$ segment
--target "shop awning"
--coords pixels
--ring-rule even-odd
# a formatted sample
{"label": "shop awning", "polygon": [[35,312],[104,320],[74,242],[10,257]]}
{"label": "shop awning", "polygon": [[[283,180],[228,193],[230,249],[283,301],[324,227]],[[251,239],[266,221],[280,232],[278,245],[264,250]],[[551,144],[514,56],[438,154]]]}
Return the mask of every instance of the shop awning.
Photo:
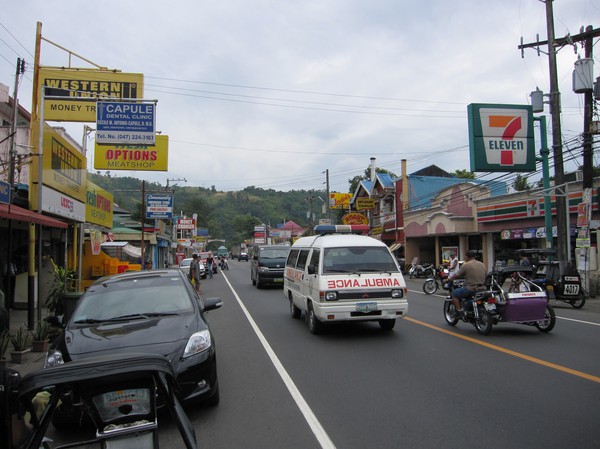
{"label": "shop awning", "polygon": [[69,226],[64,222],[39,213],[22,208],[13,204],[10,205],[10,210],[8,204],[0,204],[0,217],[8,219],[31,223],[34,223],[49,227],[65,229]]}

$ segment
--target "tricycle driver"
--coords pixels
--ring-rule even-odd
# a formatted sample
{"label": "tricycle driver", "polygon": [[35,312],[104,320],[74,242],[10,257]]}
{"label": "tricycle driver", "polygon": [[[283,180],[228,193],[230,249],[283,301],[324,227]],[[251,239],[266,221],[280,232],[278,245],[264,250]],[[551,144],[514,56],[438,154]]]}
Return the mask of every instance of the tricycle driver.
{"label": "tricycle driver", "polygon": [[457,272],[449,277],[447,282],[451,282],[457,278],[465,278],[464,286],[453,290],[451,294],[453,304],[458,315],[462,315],[462,301],[471,299],[477,290],[485,286],[485,282],[487,273],[486,267],[483,263],[476,259],[476,252],[469,249],[466,253],[466,261]]}

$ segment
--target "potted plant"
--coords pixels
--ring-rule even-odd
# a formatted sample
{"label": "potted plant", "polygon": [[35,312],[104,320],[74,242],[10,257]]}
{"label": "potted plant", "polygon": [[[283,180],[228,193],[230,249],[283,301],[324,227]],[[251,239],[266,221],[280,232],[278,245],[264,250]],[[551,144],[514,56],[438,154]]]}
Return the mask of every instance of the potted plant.
{"label": "potted plant", "polygon": [[50,327],[47,321],[41,320],[36,323],[35,330],[31,332],[32,340],[32,352],[45,352],[48,350],[49,342],[50,331]]}
{"label": "potted plant", "polygon": [[0,365],[6,363],[6,359],[5,356],[8,346],[10,342],[10,334],[8,330],[3,330],[0,334]]}
{"label": "potted plant", "polygon": [[64,314],[64,293],[74,291],[74,285],[76,270],[68,270],[55,264],[52,258],[51,260],[54,270],[50,282],[50,286],[46,300],[46,304],[48,311],[53,312],[56,316]]}
{"label": "potted plant", "polygon": [[21,363],[23,358],[26,353],[30,351],[29,345],[31,340],[31,334],[19,327],[10,337],[11,342],[13,347],[13,351],[11,353],[11,358],[14,363]]}

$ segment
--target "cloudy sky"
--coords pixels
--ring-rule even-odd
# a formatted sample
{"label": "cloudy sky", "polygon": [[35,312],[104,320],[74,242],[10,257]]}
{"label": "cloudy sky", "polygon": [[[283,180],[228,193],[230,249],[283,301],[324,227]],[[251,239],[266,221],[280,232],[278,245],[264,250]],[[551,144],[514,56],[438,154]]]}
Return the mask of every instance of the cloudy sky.
{"label": "cloudy sky", "polygon": [[[529,104],[529,93],[537,87],[549,92],[548,57],[533,50],[518,51],[521,36],[525,42],[547,39],[545,3],[535,0],[286,0],[156,1],[106,0],[99,2],[72,0],[27,0],[6,2],[0,22],[0,81],[13,89],[16,58],[21,56],[29,64],[19,92],[20,103],[30,110],[36,23],[41,21],[43,37],[105,68],[144,74],[145,98],[157,100],[157,129],[169,136],[169,172],[113,171],[113,176],[132,176],[165,184],[184,177],[180,185],[211,187],[226,191],[239,190],[250,185],[274,190],[325,189],[325,170],[329,171],[331,191],[348,191],[348,179],[363,173],[373,156],[378,165],[400,175],[402,158],[407,160],[409,174],[433,163],[448,171],[469,169],[467,107],[470,103]],[[583,126],[583,96],[572,92],[573,63],[585,50],[580,46],[559,50],[558,71],[562,101],[565,170],[574,170],[581,162],[579,135]],[[554,0],[555,37],[579,33],[582,26],[600,26],[600,0]],[[41,52],[41,65],[85,67],[91,66],[44,41]],[[77,142],[82,140],[83,123],[54,123],[65,127]],[[600,51],[596,50],[595,76],[599,76]],[[93,133],[88,145],[93,149]]]}

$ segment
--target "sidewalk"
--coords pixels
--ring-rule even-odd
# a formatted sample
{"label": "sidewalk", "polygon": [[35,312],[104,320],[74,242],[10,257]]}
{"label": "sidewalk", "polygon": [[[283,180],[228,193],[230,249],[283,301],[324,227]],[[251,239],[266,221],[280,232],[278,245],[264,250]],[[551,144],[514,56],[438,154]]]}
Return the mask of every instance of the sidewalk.
{"label": "sidewalk", "polygon": [[[28,373],[43,368],[45,356],[46,352],[35,352],[29,351],[25,355],[22,363],[18,364],[11,361],[10,353],[12,349],[12,345],[9,342],[9,346],[5,354],[7,360],[6,367],[16,370],[23,376]],[[27,330],[28,314],[28,310],[18,310],[10,309],[10,331],[12,335],[19,327]],[[47,313],[45,309],[42,309],[42,317],[46,317]]]}

